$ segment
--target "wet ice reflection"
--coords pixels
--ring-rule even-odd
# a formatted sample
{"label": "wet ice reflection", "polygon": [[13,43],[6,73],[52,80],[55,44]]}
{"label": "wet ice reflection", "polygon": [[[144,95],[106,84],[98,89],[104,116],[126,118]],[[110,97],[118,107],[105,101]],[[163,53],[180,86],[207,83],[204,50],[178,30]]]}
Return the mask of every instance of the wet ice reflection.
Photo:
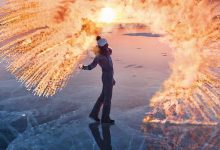
{"label": "wet ice reflection", "polygon": [[215,126],[193,125],[186,125],[164,124],[150,123],[142,126],[142,128],[145,134],[146,144],[146,149],[157,149],[178,150],[209,150],[216,150],[220,149],[220,143],[218,142],[220,139],[220,130],[219,126]]}
{"label": "wet ice reflection", "polygon": [[111,140],[111,136],[110,127],[114,124],[101,124],[102,133],[101,131],[101,134],[99,129],[100,123],[94,122],[96,123],[93,123],[89,124],[89,127],[94,138],[98,146],[101,150],[112,150]]}

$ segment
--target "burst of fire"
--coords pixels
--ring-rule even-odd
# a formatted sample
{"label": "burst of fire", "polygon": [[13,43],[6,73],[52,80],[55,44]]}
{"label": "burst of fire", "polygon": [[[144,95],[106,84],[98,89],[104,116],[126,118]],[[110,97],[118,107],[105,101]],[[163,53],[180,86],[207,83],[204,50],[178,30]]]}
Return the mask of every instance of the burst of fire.
{"label": "burst of fire", "polygon": [[[175,49],[173,53],[175,60],[171,66],[173,72],[168,80],[164,84],[161,90],[155,95],[151,101],[151,105],[154,109],[152,117],[146,117],[143,121],[168,120],[177,122],[189,122],[194,123],[207,122],[216,122],[220,120],[220,78],[219,74],[220,60],[220,16],[220,2],[217,0],[148,0],[117,0],[107,1],[90,0],[86,1],[76,0],[37,0],[33,1],[21,0],[6,0],[5,5],[0,8],[0,17],[1,33],[0,38],[2,47],[0,49],[0,56],[8,62],[8,68],[29,90],[33,90],[36,95],[50,96],[54,95],[57,91],[65,86],[69,78],[76,70],[79,63],[86,57],[87,49],[95,44],[94,39],[97,34],[101,32],[102,27],[96,23],[100,21],[100,13],[103,22],[113,22],[116,16],[116,9],[122,21],[133,18],[132,22],[140,22],[149,26],[154,31],[163,34],[164,41],[168,42]],[[106,17],[105,13],[111,17]]]}

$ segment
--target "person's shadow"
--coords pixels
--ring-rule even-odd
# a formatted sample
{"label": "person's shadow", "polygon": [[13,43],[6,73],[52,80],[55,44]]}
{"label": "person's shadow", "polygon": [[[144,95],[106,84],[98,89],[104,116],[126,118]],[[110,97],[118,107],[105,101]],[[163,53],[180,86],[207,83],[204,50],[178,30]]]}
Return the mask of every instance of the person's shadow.
{"label": "person's shadow", "polygon": [[96,122],[94,123],[89,124],[89,127],[96,142],[100,149],[101,150],[112,150],[111,140],[111,136],[110,129],[111,125],[114,125],[112,124],[101,124],[102,132],[102,138],[99,130],[99,126],[100,124]]}

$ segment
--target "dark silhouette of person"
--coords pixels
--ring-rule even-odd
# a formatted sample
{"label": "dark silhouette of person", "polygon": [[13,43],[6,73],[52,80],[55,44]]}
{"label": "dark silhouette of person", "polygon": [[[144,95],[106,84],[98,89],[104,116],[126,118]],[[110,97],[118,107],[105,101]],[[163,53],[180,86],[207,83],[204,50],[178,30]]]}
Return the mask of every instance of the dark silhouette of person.
{"label": "dark silhouette of person", "polygon": [[96,56],[91,64],[87,66],[82,65],[81,69],[86,70],[90,70],[94,69],[98,63],[102,69],[102,80],[103,86],[102,91],[89,116],[91,118],[94,120],[99,122],[100,120],[98,116],[101,108],[103,105],[102,114],[101,123],[114,123],[114,119],[113,121],[110,117],[111,101],[112,97],[113,87],[115,85],[115,81],[113,77],[114,74],[113,63],[111,58],[112,50],[108,45],[107,40],[104,39],[99,36],[97,36],[97,40],[98,46],[97,45],[98,51],[95,51]]}
{"label": "dark silhouette of person", "polygon": [[101,125],[102,129],[102,134],[103,140],[101,137],[99,129],[99,124],[100,123],[97,122],[89,124],[89,127],[94,138],[97,144],[100,149],[101,150],[112,150],[111,139],[111,137],[110,128],[112,124],[103,124]]}

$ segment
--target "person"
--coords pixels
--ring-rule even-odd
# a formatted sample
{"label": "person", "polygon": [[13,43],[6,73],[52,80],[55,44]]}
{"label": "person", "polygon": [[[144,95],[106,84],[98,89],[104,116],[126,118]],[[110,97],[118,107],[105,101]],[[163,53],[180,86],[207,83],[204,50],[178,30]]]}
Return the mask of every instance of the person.
{"label": "person", "polygon": [[93,69],[99,64],[102,69],[102,80],[103,86],[101,94],[98,99],[93,108],[92,111],[89,116],[92,119],[98,122],[100,121],[99,117],[98,117],[100,109],[103,106],[102,112],[101,123],[114,123],[115,121],[110,118],[111,101],[112,97],[113,87],[115,85],[115,81],[113,77],[114,74],[113,63],[111,58],[112,50],[109,46],[107,40],[98,36],[97,35],[96,41],[97,39],[98,51],[95,51],[96,56],[91,64],[87,66],[83,65],[80,68],[84,70],[91,70]]}

